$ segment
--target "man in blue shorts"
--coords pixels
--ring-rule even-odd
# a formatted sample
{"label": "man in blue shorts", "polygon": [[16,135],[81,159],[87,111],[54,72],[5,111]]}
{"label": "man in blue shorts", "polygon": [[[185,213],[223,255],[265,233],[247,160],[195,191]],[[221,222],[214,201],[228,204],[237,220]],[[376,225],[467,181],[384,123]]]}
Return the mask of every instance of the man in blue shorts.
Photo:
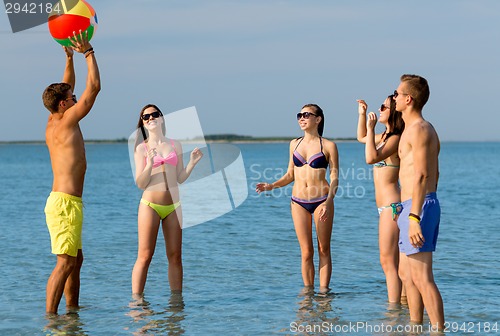
{"label": "man in blue shorts", "polygon": [[406,127],[401,135],[398,152],[400,159],[400,171],[399,176],[401,188],[401,198],[403,202],[403,210],[398,219],[398,224],[400,231],[399,245],[401,254],[400,269],[400,276],[406,289],[411,322],[422,323],[424,306],[426,310],[434,330],[442,330],[444,326],[444,311],[442,298],[434,280],[432,266],[432,254],[435,250],[438,236],[441,209],[436,194],[439,175],[438,159],[440,144],[438,136],[432,125],[422,117],[422,110],[430,95],[429,87],[426,79],[416,75],[403,75],[399,86],[394,92],[394,98],[396,102],[396,110],[401,112]]}

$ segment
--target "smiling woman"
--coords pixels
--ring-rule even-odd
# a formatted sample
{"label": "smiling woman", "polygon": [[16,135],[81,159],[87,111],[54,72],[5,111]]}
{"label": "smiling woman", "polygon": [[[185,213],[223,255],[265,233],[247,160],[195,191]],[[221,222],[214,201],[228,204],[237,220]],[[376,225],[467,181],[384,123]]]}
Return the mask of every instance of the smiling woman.
{"label": "smiling woman", "polygon": [[[332,271],[331,250],[330,244],[334,217],[334,198],[336,194],[338,185],[338,171],[339,165],[337,148],[335,143],[322,137],[324,126],[324,112],[317,104],[308,104],[304,106],[297,116],[299,126],[305,135],[290,142],[288,171],[283,176],[273,183],[258,183],[255,190],[259,193],[283,187],[294,181],[291,200],[291,211],[294,224],[301,251],[302,259],[301,266],[304,285],[309,291],[314,285],[315,270],[313,260],[314,252],[312,234],[312,222],[314,218],[318,243],[319,265],[319,291],[324,295],[330,290],[329,286]],[[330,167],[330,185],[326,178],[327,168]]]}
{"label": "smiling woman", "polygon": [[138,256],[132,272],[132,293],[141,299],[144,291],[148,271],[154,252],[160,223],[161,223],[166,246],[166,252],[169,264],[168,275],[171,290],[175,292],[182,291],[183,272],[181,255],[182,245],[182,216],[178,184],[184,182],[202,157],[201,151],[196,147],[191,153],[189,162],[185,168],[182,158],[182,148],[179,142],[166,138],[165,120],[161,111],[156,105],[148,104],[141,110],[138,125],[141,132],[137,132],[134,157],[136,170],[135,175],[137,186],[144,190],[139,206],[138,219]]}
{"label": "smiling woman", "polygon": [[388,301],[392,303],[398,303],[405,300],[400,278],[398,274],[399,264],[399,256],[398,239],[399,231],[396,220],[397,216],[401,211],[400,194],[398,182],[399,166],[398,147],[400,136],[404,128],[404,123],[400,112],[396,111],[396,105],[393,99],[396,94],[388,96],[380,107],[380,116],[378,121],[385,126],[384,133],[375,134],[375,126],[378,118],[374,112],[370,112],[367,119],[366,113],[368,105],[364,100],[358,100],[358,110],[359,116],[358,120],[357,137],[358,141],[365,144],[365,159],[368,164],[373,164],[374,168],[373,172],[375,189],[375,197],[379,215],[379,240],[380,262],[386,277]]}

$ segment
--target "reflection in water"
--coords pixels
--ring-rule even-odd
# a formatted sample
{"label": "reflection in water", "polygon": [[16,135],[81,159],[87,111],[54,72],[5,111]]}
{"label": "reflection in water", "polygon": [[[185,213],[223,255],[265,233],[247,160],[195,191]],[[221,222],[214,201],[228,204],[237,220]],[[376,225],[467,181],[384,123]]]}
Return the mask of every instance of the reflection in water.
{"label": "reflection in water", "polygon": [[43,332],[47,335],[87,335],[87,333],[83,330],[84,324],[80,319],[78,309],[68,311],[65,315],[49,314],[46,315],[47,323]]}
{"label": "reflection in water", "polygon": [[334,296],[332,292],[326,293],[315,293],[313,288],[309,287],[304,287],[299,294],[300,301],[298,303],[299,307],[297,311],[297,319],[290,325],[293,332],[299,331],[300,333],[304,332],[307,334],[312,331],[315,334],[323,334],[331,331],[330,326],[338,322],[338,317],[332,316],[333,309],[331,304]]}
{"label": "reflection in water", "polygon": [[184,304],[182,293],[172,293],[169,299],[167,308],[161,311],[155,312],[151,307],[149,302],[145,300],[143,296],[134,296],[132,301],[129,306],[131,310],[128,315],[132,317],[134,322],[142,325],[132,334],[137,335],[154,335],[158,334],[167,335],[181,335],[185,333],[181,322],[185,319]]}
{"label": "reflection in water", "polygon": [[408,319],[409,315],[408,307],[406,305],[406,307],[398,303],[393,303],[387,302],[386,305],[386,310],[384,315],[385,319],[385,321],[383,322],[390,323],[396,325],[405,320]]}
{"label": "reflection in water", "polygon": [[403,328],[399,335],[410,336],[415,336],[424,335],[425,328],[423,324],[414,323],[410,321],[409,310],[407,304],[393,303],[388,302],[386,305],[386,310],[383,317],[381,321],[376,323],[385,325],[385,332],[374,333],[374,335],[381,336],[390,336],[394,334],[394,332],[389,332],[399,328]]}

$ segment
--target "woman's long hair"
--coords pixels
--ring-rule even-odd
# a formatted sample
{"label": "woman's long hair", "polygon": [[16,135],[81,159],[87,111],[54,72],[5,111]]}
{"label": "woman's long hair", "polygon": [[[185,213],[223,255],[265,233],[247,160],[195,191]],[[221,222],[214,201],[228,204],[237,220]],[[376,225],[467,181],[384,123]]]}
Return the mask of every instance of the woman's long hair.
{"label": "woman's long hair", "polygon": [[321,120],[318,126],[318,132],[321,137],[323,135],[324,125],[324,115],[323,111],[318,105],[314,104],[307,104],[303,106],[302,109],[307,107],[312,108],[314,109],[314,113],[318,116],[321,117]]}
{"label": "woman's long hair", "polygon": [[[400,135],[403,133],[405,125],[403,120],[402,117],[402,113],[397,111],[396,110],[396,101],[392,98],[394,98],[394,95],[389,95],[388,98],[390,101],[390,115],[389,113],[388,123],[391,131],[383,136],[382,139],[383,141],[387,140],[390,136],[395,135]],[[384,133],[386,133],[385,130]]]}
{"label": "woman's long hair", "polygon": [[[144,127],[144,122],[142,118],[142,116],[147,108],[153,107],[154,108],[161,113],[161,117],[163,117],[163,113],[161,111],[156,105],[152,104],[146,104],[142,109],[139,116],[139,120],[137,126],[137,135],[136,139],[135,148],[140,144],[143,142],[147,143],[148,138],[149,134],[148,130]],[[162,130],[162,134],[165,135],[166,133],[165,122],[163,122],[161,126]]]}

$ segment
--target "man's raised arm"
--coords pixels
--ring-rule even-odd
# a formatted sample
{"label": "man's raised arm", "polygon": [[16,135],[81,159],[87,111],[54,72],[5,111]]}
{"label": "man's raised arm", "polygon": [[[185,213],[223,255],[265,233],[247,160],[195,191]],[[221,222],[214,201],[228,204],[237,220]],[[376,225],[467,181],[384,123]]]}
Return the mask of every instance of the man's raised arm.
{"label": "man's raised arm", "polygon": [[75,89],[75,75],[73,59],[73,55],[74,53],[72,49],[68,47],[63,47],[64,50],[66,54],[66,64],[65,68],[62,82],[71,85],[71,90],[74,91]]}
{"label": "man's raised arm", "polygon": [[77,123],[87,115],[90,111],[101,88],[100,77],[99,71],[93,48],[89,42],[86,34],[81,33],[76,35],[71,39],[74,45],[73,49],[78,52],[84,54],[88,69],[87,79],[85,88],[77,103],[73,107],[68,110],[69,121],[72,122]]}

